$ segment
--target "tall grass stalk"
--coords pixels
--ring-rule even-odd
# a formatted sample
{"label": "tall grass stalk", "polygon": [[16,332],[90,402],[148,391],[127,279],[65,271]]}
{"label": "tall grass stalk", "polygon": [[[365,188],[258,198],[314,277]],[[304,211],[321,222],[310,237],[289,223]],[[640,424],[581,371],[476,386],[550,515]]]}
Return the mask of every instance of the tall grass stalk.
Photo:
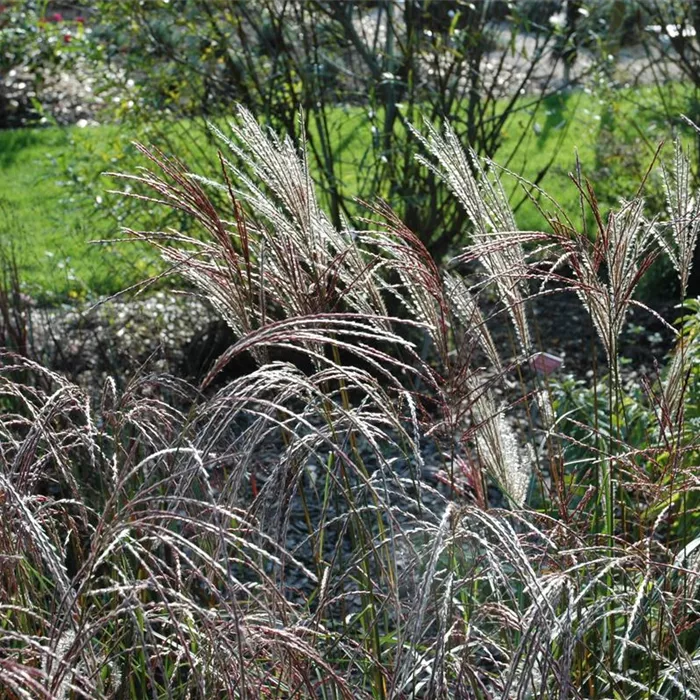
{"label": "tall grass stalk", "polygon": [[[126,231],[128,236],[150,241],[169,267],[217,309],[237,337],[197,388],[169,377],[139,376],[120,393],[110,380],[98,398],[26,358],[4,353],[0,365],[0,690],[4,697],[179,698],[675,698],[700,696],[698,615],[697,446],[686,416],[696,338],[688,328],[660,382],[648,384],[648,431],[635,435],[621,374],[619,343],[638,282],[661,247],[672,251],[683,283],[694,239],[679,219],[690,211],[682,152],[666,174],[670,220],[648,219],[640,192],[605,216],[580,174],[573,181],[598,224],[593,240],[547,204],[548,231],[517,232],[497,169],[463,148],[449,127],[418,139],[422,159],[453,191],[471,223],[471,240],[445,270],[386,204],[369,206],[365,230],[333,226],[318,204],[303,148],[262,129],[243,108],[221,141],[219,182],[201,179],[175,159],[142,147],[149,167],[125,177],[134,196],[177,209],[192,219],[191,233]],[[535,344],[528,307],[539,294],[576,294],[592,319],[607,360],[608,380],[595,389],[591,419],[544,399],[559,392],[557,380],[533,375]],[[507,323],[516,339],[513,349],[498,347],[492,329]],[[256,361],[253,372],[236,372],[244,355]],[[213,206],[211,188],[227,197],[226,207]],[[465,262],[477,267],[476,275],[464,275]]]}

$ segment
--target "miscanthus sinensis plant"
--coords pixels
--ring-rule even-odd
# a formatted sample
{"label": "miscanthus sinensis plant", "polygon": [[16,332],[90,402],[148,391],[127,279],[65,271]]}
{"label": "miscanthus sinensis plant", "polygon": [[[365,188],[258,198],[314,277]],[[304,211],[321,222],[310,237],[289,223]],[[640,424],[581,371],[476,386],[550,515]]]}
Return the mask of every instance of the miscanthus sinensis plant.
{"label": "miscanthus sinensis plant", "polygon": [[[640,195],[604,216],[581,176],[572,179],[598,227],[588,236],[551,203],[548,232],[518,232],[495,167],[462,147],[450,130],[421,129],[422,160],[442,176],[471,219],[471,242],[450,265],[442,268],[385,204],[368,207],[366,230],[335,229],[318,203],[303,149],[262,129],[243,109],[221,140],[221,178],[215,182],[192,175],[181,162],[144,148],[150,167],[126,177],[137,196],[180,210],[199,229],[190,233],[127,231],[159,249],[172,275],[181,275],[220,312],[238,339],[215,364],[199,389],[169,378],[143,376],[119,394],[109,380],[99,401],[49,370],[14,355],[3,355],[0,388],[0,695],[9,698],[691,698],[700,696],[700,636],[698,626],[698,451],[684,414],[696,334],[682,333],[668,368],[648,389],[648,410],[656,419],[645,440],[629,444],[617,345],[636,285],[660,248],[669,254],[685,290],[697,231],[697,215],[683,148],[665,169],[668,215],[650,220]],[[582,425],[579,414],[553,413],[547,380],[531,371],[538,362],[527,312],[532,295],[568,291],[577,295],[590,314],[610,363],[604,420]],[[513,345],[498,348],[488,328],[500,316],[512,329]],[[233,379],[220,379],[246,353],[255,359],[258,369]],[[228,208],[216,210],[207,194],[211,187],[228,194]],[[479,279],[461,274],[467,261],[479,265]]]}

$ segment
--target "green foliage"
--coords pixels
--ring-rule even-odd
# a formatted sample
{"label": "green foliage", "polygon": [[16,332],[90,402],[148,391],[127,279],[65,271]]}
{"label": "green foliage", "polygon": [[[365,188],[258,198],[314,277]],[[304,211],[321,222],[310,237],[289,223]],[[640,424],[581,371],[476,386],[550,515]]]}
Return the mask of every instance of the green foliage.
{"label": "green foliage", "polygon": [[[641,449],[652,441],[659,444],[664,440],[660,430],[660,412],[663,408],[658,402],[660,387],[669,382],[674,358],[682,357],[686,370],[682,377],[683,389],[683,404],[679,416],[683,418],[682,433],[691,439],[700,425],[700,308],[700,299],[685,299],[682,306],[684,313],[677,321],[680,336],[666,359],[666,368],[644,388],[635,374],[627,381],[619,401],[612,400],[610,391],[614,384],[608,373],[589,381],[568,376],[551,383],[553,406],[563,424],[569,425],[565,432],[577,441],[568,448],[572,454],[583,459],[585,452],[580,450],[593,430],[605,441],[613,435],[634,449]],[[631,369],[631,360],[620,358],[621,373]]]}
{"label": "green foliage", "polygon": [[[610,375],[604,375],[591,382],[569,377],[551,382],[552,405],[557,417],[556,431],[562,442],[563,455],[569,470],[566,477],[572,491],[582,495],[594,474],[602,451],[623,452],[631,456],[631,464],[660,488],[669,488],[671,493],[669,502],[649,501],[639,493],[636,505],[649,528],[667,507],[683,512],[683,517],[670,519],[665,537],[685,544],[700,524],[700,501],[696,489],[676,478],[682,469],[692,467],[699,459],[697,436],[700,422],[700,299],[686,299],[683,305],[684,315],[676,321],[680,329],[678,338],[659,376],[640,384],[639,377],[627,381],[622,391]],[[621,358],[620,366],[623,374],[631,363]]]}
{"label": "green foliage", "polygon": [[[685,299],[682,307],[683,313],[677,322],[680,326],[682,349],[688,368],[687,375],[684,379],[685,383],[684,402],[684,415],[687,426],[686,430],[689,436],[695,434],[700,426],[700,299],[696,298]],[[681,348],[676,351],[681,353]]]}
{"label": "green foliage", "polygon": [[[188,119],[169,124],[157,123],[130,126],[106,124],[84,128],[0,131],[0,192],[7,215],[3,225],[5,236],[14,241],[27,292],[49,302],[112,293],[131,285],[154,269],[147,250],[120,246],[110,247],[108,260],[98,246],[88,245],[88,241],[113,238],[126,222],[146,228],[170,225],[185,228],[190,224],[181,216],[167,216],[150,206],[108,195],[109,184],[102,172],[135,165],[133,139],[158,145],[166,152],[185,152],[192,143],[192,131],[198,132],[197,149],[209,153],[204,128]],[[574,220],[579,205],[577,192],[569,185],[568,174],[573,170],[575,153],[580,157],[584,174],[594,183],[602,207],[615,207],[621,186],[628,197],[635,191],[634,172],[640,179],[652,158],[662,124],[653,108],[653,88],[637,90],[637,105],[631,105],[624,89],[610,95],[611,103],[579,90],[547,99],[537,107],[531,105],[511,116],[504,126],[498,160],[530,181],[539,183]],[[366,190],[371,173],[362,167],[372,149],[373,136],[363,107],[344,106],[329,110],[327,128],[341,162],[340,180],[349,193]],[[540,230],[548,224],[515,182],[505,177],[519,227],[524,230]],[[616,111],[615,131],[619,150],[634,154],[634,167],[604,150],[601,131],[602,114],[610,107]],[[196,172],[212,175],[210,159],[195,155],[188,164]],[[655,210],[661,185],[654,175],[648,185]],[[418,193],[414,199],[416,206],[430,207],[430,196]],[[363,215],[363,208],[355,203],[347,205],[355,218]],[[665,273],[661,278],[668,290],[673,290],[672,275]],[[672,85],[668,91],[682,104],[679,85]],[[658,294],[659,277],[649,284],[649,294]],[[322,179],[313,160],[311,166],[315,181]],[[639,141],[639,132],[653,134],[647,141]],[[227,116],[214,121],[225,130]],[[329,203],[323,190],[319,195],[325,206]]]}
{"label": "green foliage", "polygon": [[22,2],[11,0],[2,5],[0,16],[0,68],[4,71],[18,66],[27,67],[41,74],[69,66],[72,58],[83,51],[79,45],[84,33],[83,21],[68,21],[60,13],[46,14],[47,2],[40,0],[23,0]]}
{"label": "green foliage", "polygon": [[[79,59],[83,59],[90,54],[92,44],[88,40],[89,31],[85,29],[84,18],[68,19],[58,12],[47,13],[49,3],[44,0],[9,0],[0,6],[0,72],[4,77],[0,92],[0,126],[5,127],[26,119],[28,115],[19,113],[22,109],[32,111],[35,118],[41,114],[42,108],[40,97],[42,84],[62,71],[73,69]],[[4,93],[8,80],[9,70],[21,71],[23,80],[31,82],[33,105],[11,104]]]}

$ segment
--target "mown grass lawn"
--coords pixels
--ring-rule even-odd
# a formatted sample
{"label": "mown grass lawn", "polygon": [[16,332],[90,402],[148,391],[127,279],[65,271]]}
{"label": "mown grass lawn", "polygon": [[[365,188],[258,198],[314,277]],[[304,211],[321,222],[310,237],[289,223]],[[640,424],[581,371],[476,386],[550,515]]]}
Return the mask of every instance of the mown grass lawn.
{"label": "mown grass lawn", "polygon": [[[28,292],[48,302],[112,294],[147,276],[156,269],[152,252],[136,244],[90,245],[88,241],[116,237],[121,224],[146,227],[159,224],[158,214],[143,207],[137,211],[107,191],[117,183],[98,173],[121,168],[129,170],[141,162],[130,143],[135,138],[148,139],[148,131],[137,135],[116,124],[83,128],[50,128],[0,131],[0,239],[16,253]],[[653,87],[594,95],[581,90],[550,98],[533,114],[526,101],[504,126],[504,142],[496,159],[529,180],[536,180],[569,214],[576,215],[579,203],[575,190],[564,176],[574,169],[576,151],[603,204],[612,203],[612,193],[632,196],[661,139],[669,139],[671,128],[657,111],[658,96]],[[361,108],[339,108],[332,120],[332,130],[343,149],[341,185],[349,195],[359,192],[372,138]],[[520,227],[529,230],[540,228],[544,222],[534,206],[523,198],[523,192],[512,179],[508,184]],[[172,129],[163,150],[177,153],[191,131],[186,123]],[[685,97],[681,91],[674,97],[681,105]],[[110,215],[117,205],[117,216]]]}
{"label": "mown grass lawn", "polygon": [[112,293],[147,272],[148,265],[143,262],[143,252],[139,255],[125,247],[90,245],[90,241],[113,235],[118,230],[114,220],[100,213],[108,195],[93,194],[107,188],[107,181],[97,183],[82,181],[81,166],[89,160],[99,164],[109,151],[114,127],[97,127],[88,129],[55,128],[0,131],[0,239],[5,253],[12,251],[18,261],[27,291],[45,301],[58,301]]}

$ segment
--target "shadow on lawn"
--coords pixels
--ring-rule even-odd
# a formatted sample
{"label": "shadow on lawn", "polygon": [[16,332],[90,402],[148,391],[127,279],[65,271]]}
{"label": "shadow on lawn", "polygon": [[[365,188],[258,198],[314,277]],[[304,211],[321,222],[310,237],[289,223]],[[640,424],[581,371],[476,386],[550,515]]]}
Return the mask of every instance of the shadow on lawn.
{"label": "shadow on lawn", "polygon": [[546,116],[537,140],[539,146],[544,146],[552,135],[552,132],[562,132],[567,124],[567,119],[570,119],[567,113],[570,101],[577,103],[580,97],[578,93],[569,92],[565,93],[558,93],[548,96],[543,100],[542,107]]}
{"label": "shadow on lawn", "polygon": [[39,142],[39,137],[35,130],[27,129],[14,129],[12,130],[0,130],[0,168],[6,168],[12,165],[20,158],[23,151]]}

